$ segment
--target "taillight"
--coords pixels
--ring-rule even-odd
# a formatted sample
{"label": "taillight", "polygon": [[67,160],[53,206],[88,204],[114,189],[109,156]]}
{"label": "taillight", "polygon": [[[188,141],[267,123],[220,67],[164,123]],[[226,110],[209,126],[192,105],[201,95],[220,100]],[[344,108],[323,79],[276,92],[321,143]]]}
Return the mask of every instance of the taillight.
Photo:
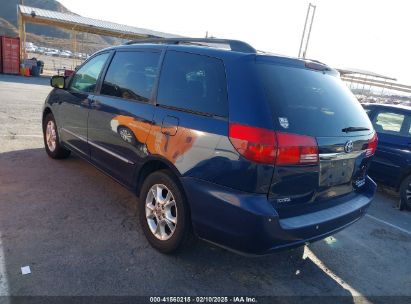
{"label": "taillight", "polygon": [[259,163],[285,165],[308,164],[318,164],[318,147],[315,138],[307,136],[285,133],[233,123],[230,126],[229,135],[231,143],[240,154],[249,160]]}
{"label": "taillight", "polygon": [[274,164],[276,153],[276,145],[275,132],[270,130],[243,125],[233,123],[235,124],[230,124],[229,135],[231,143],[240,154],[249,160],[259,163],[263,163]]}
{"label": "taillight", "polygon": [[287,133],[277,132],[277,136],[278,150],[277,155],[276,164],[284,165],[295,164],[317,164],[319,159],[318,158],[318,147],[315,138],[307,136],[292,134]]}
{"label": "taillight", "polygon": [[374,133],[373,137],[369,140],[368,145],[366,151],[366,157],[369,157],[374,155],[377,147],[378,141],[377,133]]}

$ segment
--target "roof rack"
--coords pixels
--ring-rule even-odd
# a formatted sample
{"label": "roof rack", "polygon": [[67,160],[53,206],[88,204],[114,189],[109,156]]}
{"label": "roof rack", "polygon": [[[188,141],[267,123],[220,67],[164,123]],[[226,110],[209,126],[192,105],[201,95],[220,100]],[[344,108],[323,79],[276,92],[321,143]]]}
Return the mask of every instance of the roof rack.
{"label": "roof rack", "polygon": [[251,46],[243,41],[226,39],[208,38],[149,38],[147,39],[143,39],[133,40],[126,43],[126,45],[148,43],[170,44],[193,43],[201,43],[220,44],[224,44],[229,45],[230,49],[233,51],[245,53],[256,53],[257,51]]}

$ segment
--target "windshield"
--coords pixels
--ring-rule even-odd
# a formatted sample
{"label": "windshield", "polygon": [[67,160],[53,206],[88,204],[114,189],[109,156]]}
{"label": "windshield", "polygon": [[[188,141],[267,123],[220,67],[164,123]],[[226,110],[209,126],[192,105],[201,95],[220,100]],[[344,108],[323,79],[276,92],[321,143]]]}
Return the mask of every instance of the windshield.
{"label": "windshield", "polygon": [[[352,127],[356,128],[360,127],[372,130],[372,126],[367,115],[357,100],[351,92],[339,78],[319,71],[310,70],[302,68],[263,63],[256,63],[257,67],[268,101],[271,106],[276,128],[287,132],[315,136],[343,136],[350,135],[341,130]],[[351,135],[367,134],[371,131],[363,131],[359,130]]]}

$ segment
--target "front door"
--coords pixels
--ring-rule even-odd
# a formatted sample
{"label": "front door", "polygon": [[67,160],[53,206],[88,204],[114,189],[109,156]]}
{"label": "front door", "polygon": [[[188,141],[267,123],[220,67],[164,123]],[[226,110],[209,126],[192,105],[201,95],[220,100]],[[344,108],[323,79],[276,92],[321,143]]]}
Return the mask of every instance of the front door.
{"label": "front door", "polygon": [[60,100],[60,113],[64,113],[61,116],[61,126],[60,133],[63,141],[72,148],[87,158],[89,157],[89,153],[87,141],[87,123],[89,110],[95,91],[98,79],[109,56],[109,53],[102,53],[92,58],[77,71],[69,83],[68,89],[62,92]]}

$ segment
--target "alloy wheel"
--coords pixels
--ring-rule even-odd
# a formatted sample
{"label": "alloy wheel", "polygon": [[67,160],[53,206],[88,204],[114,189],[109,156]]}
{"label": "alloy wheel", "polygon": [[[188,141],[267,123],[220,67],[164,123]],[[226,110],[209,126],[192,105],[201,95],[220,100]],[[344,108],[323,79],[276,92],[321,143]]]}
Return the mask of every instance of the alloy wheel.
{"label": "alloy wheel", "polygon": [[154,184],[148,192],[145,203],[145,207],[146,219],[150,230],[157,239],[164,241],[169,239],[175,231],[177,223],[177,206],[172,192],[163,184]]}
{"label": "alloy wheel", "polygon": [[46,126],[46,140],[47,146],[50,151],[50,152],[54,152],[56,148],[57,144],[57,137],[56,126],[54,122],[55,121],[49,120]]}

